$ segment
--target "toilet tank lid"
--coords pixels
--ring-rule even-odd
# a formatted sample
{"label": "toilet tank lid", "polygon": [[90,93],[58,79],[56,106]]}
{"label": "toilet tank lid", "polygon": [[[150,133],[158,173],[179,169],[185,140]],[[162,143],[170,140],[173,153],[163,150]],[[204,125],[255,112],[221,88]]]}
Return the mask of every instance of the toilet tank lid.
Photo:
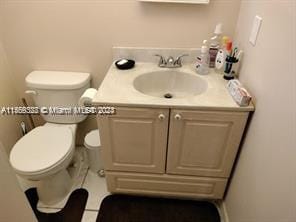
{"label": "toilet tank lid", "polygon": [[26,80],[25,78],[26,83],[29,88],[44,89],[59,89],[63,90],[72,89],[76,89],[84,87],[90,80],[90,74],[88,73],[73,72],[55,71],[33,71],[27,75]]}

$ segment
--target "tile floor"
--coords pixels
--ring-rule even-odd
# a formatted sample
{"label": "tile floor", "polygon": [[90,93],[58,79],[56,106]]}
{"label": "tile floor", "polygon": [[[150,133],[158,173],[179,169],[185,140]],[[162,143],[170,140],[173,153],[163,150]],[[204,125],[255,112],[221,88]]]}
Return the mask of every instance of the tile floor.
{"label": "tile floor", "polygon": [[[106,185],[105,178],[101,177],[94,173],[89,169],[87,161],[83,161],[83,165],[82,165],[80,173],[72,189],[73,190],[83,188],[87,190],[89,194],[82,220],[82,222],[95,222],[97,217],[98,212],[102,201],[109,193],[108,193]],[[49,206],[38,204],[38,208],[41,212],[52,213],[59,211],[63,208],[70,194],[64,201],[63,201],[55,205]],[[36,186],[29,182],[25,181],[18,177],[21,187],[24,191],[34,186]],[[86,160],[85,155],[83,155],[85,160]]]}
{"label": "tile floor", "polygon": [[[91,171],[87,168],[86,170],[82,171],[81,176],[78,178],[81,179],[74,189],[83,188],[87,190],[89,194],[86,206],[82,220],[82,222],[95,222],[97,217],[101,202],[104,198],[105,196],[109,195],[106,186],[105,178],[100,177]],[[60,210],[63,206],[65,204],[61,203],[60,204],[52,206],[39,206],[38,208],[40,211],[49,213],[52,212],[56,212]]]}
{"label": "tile floor", "polygon": [[107,190],[105,178],[99,177],[99,176],[88,169],[85,179],[82,185],[83,188],[87,190],[89,194],[84,214],[82,220],[82,222],[95,222],[96,220],[100,205],[103,199],[109,194]]}

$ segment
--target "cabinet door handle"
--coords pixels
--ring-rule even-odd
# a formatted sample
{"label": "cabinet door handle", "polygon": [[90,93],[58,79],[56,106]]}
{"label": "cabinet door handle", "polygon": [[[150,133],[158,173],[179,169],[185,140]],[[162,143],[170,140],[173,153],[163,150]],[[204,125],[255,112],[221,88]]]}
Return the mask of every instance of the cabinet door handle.
{"label": "cabinet door handle", "polygon": [[165,115],[163,114],[159,114],[158,118],[160,119],[158,120],[164,120],[165,119]]}
{"label": "cabinet door handle", "polygon": [[174,120],[181,120],[182,118],[183,117],[179,114],[176,114],[174,118],[176,119]]}

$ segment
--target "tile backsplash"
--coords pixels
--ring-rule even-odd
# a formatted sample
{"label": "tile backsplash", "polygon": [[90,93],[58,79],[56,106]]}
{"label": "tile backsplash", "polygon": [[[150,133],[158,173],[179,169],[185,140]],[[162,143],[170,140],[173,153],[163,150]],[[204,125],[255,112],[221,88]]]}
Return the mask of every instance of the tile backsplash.
{"label": "tile backsplash", "polygon": [[113,61],[115,61],[122,58],[132,59],[139,62],[150,62],[157,63],[160,59],[154,55],[159,54],[167,58],[172,55],[175,58],[183,54],[188,54],[190,55],[182,58],[183,63],[192,63],[196,61],[196,57],[200,54],[200,49],[196,48],[147,48],[141,47],[143,48],[137,47],[113,47]]}

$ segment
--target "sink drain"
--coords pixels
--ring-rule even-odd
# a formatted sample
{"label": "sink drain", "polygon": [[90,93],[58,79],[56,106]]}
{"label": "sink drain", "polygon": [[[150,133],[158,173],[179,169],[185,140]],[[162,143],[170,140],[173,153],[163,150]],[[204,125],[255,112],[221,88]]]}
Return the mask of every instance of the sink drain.
{"label": "sink drain", "polygon": [[165,93],[167,94],[164,94],[164,98],[169,99],[173,98],[173,95],[169,93]]}

